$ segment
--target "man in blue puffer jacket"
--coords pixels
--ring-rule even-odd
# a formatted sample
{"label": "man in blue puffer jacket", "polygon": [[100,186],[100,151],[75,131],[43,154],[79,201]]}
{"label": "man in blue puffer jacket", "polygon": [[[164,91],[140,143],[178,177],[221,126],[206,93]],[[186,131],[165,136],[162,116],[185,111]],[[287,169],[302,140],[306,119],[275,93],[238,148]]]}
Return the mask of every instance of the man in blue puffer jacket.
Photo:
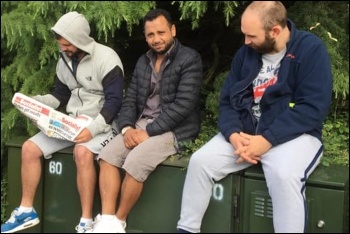
{"label": "man in blue puffer jacket", "polygon": [[177,226],[179,233],[200,232],[201,222],[209,203],[214,183],[233,173],[260,162],[262,166],[272,201],[274,229],[276,233],[288,232],[297,233],[306,231],[307,221],[307,210],[305,196],[305,182],[318,164],[323,152],[322,138],[321,137],[323,122],[330,106],[332,94],[332,77],[329,56],[325,47],[321,40],[311,33],[297,30],[292,22],[287,19],[286,9],[280,1],[257,1],[250,4],[242,15],[241,29],[245,37],[245,44],[237,52],[232,62],[231,69],[223,85],[220,96],[218,125],[220,132],[195,153],[191,157],[184,187],[182,202],[181,216]]}

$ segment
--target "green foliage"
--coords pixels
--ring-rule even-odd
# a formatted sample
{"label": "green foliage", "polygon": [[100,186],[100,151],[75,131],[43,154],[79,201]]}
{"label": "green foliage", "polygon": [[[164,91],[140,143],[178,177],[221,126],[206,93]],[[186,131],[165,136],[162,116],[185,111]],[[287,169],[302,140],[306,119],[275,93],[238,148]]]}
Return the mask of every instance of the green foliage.
{"label": "green foliage", "polygon": [[212,91],[207,95],[206,102],[206,110],[210,112],[215,122],[217,121],[219,113],[218,106],[219,102],[220,90],[228,74],[228,71],[226,71],[217,75],[217,76],[214,81],[213,87],[213,91]]}
{"label": "green foliage", "polygon": [[333,83],[333,88],[335,99],[348,99],[349,91],[349,46],[348,23],[349,21],[348,2],[339,2],[335,5],[334,2],[309,2],[301,1],[295,3],[292,7],[288,9],[289,15],[300,29],[312,32],[321,38],[325,44],[330,55],[332,64],[332,70],[334,82]]}
{"label": "green foliage", "polygon": [[322,164],[326,166],[333,165],[345,165],[349,166],[349,121],[348,123],[349,117],[349,112],[343,112],[337,117],[331,116],[325,121],[323,130],[324,152],[324,156],[321,161]]}
{"label": "green foliage", "polygon": [[7,183],[6,176],[1,176],[1,222],[2,224],[4,219],[5,221],[7,217],[6,216],[7,199]]}
{"label": "green foliage", "polygon": [[[178,3],[179,3],[179,8],[181,12],[181,16],[180,20],[183,20],[190,19],[192,23],[192,29],[194,29],[198,28],[200,23],[199,24],[201,17],[202,19],[204,15],[207,11],[209,2],[207,1],[173,1],[173,4]],[[216,1],[210,3],[214,4],[213,8],[216,12],[217,11],[221,8],[225,18],[225,22],[226,26],[228,26],[230,22],[235,15],[235,10],[238,6],[238,2],[236,1]]]}
{"label": "green foliage", "polygon": [[182,13],[180,20],[191,19],[192,23],[192,29],[198,28],[199,24],[199,20],[204,14],[207,11],[208,3],[207,1],[174,1],[174,3],[177,2],[179,3],[179,8],[181,9]]}
{"label": "green foliage", "polygon": [[98,38],[104,37],[104,42],[107,42],[110,36],[115,37],[116,30],[121,28],[123,22],[125,21],[128,32],[131,37],[133,26],[138,25],[140,21],[149,10],[155,8],[155,2],[151,1],[135,2],[137,1],[107,1],[102,4],[99,2],[90,2],[86,10],[85,14],[88,19],[96,26]]}
{"label": "green foliage", "polygon": [[214,136],[218,133],[218,130],[216,126],[216,122],[213,121],[214,117],[210,114],[205,114],[203,120],[202,119],[201,129],[198,137],[194,141],[190,141],[183,143],[184,150],[180,151],[179,155],[182,157],[189,157],[197,150],[206,143]]}

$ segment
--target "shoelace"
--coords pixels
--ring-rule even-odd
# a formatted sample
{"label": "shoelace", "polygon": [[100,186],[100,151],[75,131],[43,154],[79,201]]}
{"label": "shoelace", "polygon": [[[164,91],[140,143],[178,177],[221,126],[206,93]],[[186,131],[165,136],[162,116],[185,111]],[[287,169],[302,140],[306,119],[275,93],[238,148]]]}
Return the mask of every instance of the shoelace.
{"label": "shoelace", "polygon": [[18,210],[14,210],[11,214],[11,216],[8,220],[7,223],[14,223],[16,219],[16,215],[17,217],[19,215]]}
{"label": "shoelace", "polygon": [[89,230],[92,229],[92,228],[97,221],[101,220],[101,216],[102,215],[98,214],[93,221],[91,226],[81,226],[79,223],[75,228],[75,230],[79,233],[84,233]]}
{"label": "shoelace", "polygon": [[92,225],[82,226],[80,224],[76,226],[75,229],[78,233],[85,233],[87,231],[91,230],[93,226]]}

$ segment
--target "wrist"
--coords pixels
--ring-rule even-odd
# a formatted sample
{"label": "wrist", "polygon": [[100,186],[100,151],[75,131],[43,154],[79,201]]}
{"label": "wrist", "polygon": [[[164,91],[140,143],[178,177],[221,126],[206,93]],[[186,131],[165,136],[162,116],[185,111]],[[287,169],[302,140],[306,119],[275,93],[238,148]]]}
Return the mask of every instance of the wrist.
{"label": "wrist", "polygon": [[121,132],[122,135],[124,136],[127,130],[131,129],[133,127],[129,126],[127,126],[123,128]]}

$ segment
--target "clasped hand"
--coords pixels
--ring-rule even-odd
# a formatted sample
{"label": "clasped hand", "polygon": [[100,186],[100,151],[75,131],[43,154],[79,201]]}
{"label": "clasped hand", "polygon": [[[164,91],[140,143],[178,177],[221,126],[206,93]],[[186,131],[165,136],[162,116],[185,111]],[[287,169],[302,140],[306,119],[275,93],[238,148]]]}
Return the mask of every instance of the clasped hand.
{"label": "clasped hand", "polygon": [[144,141],[149,138],[147,131],[139,129],[135,129],[131,128],[132,129],[128,129],[124,135],[124,143],[126,147],[126,148],[131,149],[133,148]]}
{"label": "clasped hand", "polygon": [[250,162],[248,163],[256,164],[261,160],[261,156],[269,150],[272,146],[270,142],[266,140],[263,136],[259,135],[252,135],[241,132],[239,134],[235,133],[230,136],[230,141],[236,150],[235,149],[234,154],[239,156],[238,160],[235,162],[239,163],[245,161]]}

